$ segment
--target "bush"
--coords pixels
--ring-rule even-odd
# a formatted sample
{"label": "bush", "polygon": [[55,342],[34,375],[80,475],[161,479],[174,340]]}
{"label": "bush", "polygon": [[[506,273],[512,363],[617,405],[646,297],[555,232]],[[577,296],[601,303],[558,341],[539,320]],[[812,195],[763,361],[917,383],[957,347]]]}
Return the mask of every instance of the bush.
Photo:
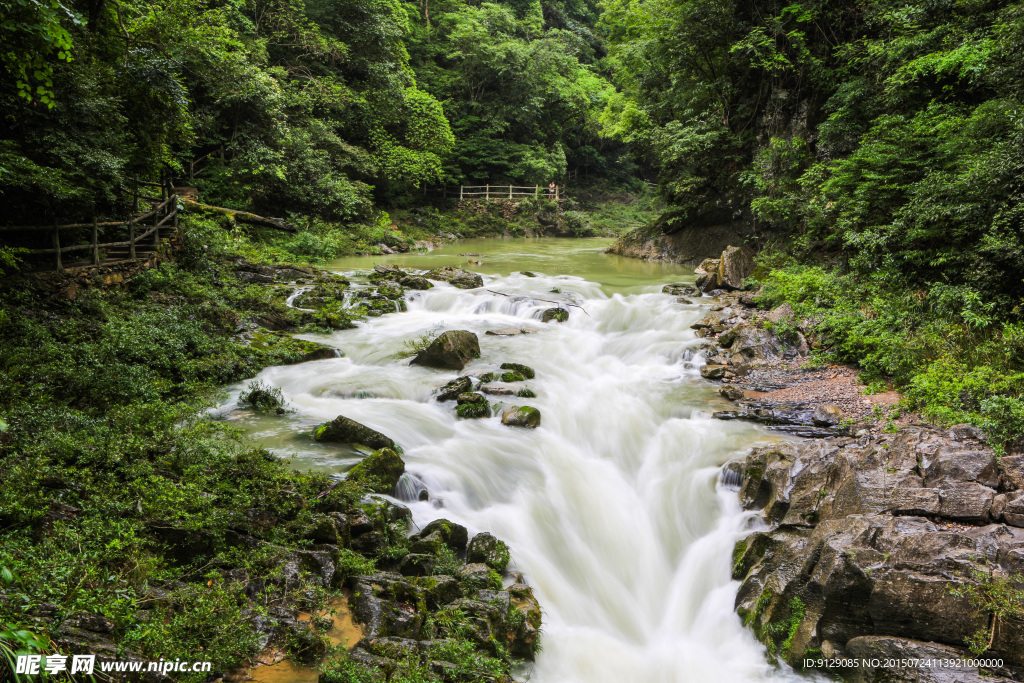
{"label": "bush", "polygon": [[240,393],[238,402],[240,406],[249,408],[260,414],[283,414],[287,411],[285,407],[286,402],[280,389],[269,385],[259,379],[250,383],[245,391]]}

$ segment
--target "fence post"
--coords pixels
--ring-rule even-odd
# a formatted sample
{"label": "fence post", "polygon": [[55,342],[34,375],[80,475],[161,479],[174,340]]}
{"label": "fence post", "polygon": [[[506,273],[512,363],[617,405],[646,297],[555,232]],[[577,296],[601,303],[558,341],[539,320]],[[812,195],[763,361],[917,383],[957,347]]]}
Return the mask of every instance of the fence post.
{"label": "fence post", "polygon": [[93,265],[99,265],[98,235],[97,219],[94,213],[92,220],[92,259]]}
{"label": "fence post", "polygon": [[460,185],[460,193],[459,197],[460,203],[463,199],[463,194],[464,186],[462,185]]}
{"label": "fence post", "polygon": [[56,270],[63,273],[62,257],[60,249],[61,249],[60,245],[59,232],[56,219],[55,217],[52,238],[53,246],[55,253]]}
{"label": "fence post", "polygon": [[133,203],[133,212],[138,214],[139,208],[139,188],[138,179],[136,175],[134,178]]}
{"label": "fence post", "polygon": [[540,190],[539,185],[536,185],[535,188],[535,198],[539,198]]}
{"label": "fence post", "polygon": [[[158,248],[160,243],[159,228],[160,212],[154,207],[153,226],[154,227],[153,234],[153,242],[154,254]],[[162,187],[161,191],[162,199],[164,194],[164,190]]]}
{"label": "fence post", "polygon": [[512,200],[513,196],[513,192],[511,184],[509,187],[509,199]]}
{"label": "fence post", "polygon": [[485,201],[489,200],[489,184],[488,184],[486,185],[485,186]]}
{"label": "fence post", "polygon": [[135,247],[135,216],[130,217],[128,222],[129,232],[129,258],[133,260],[136,258]]}

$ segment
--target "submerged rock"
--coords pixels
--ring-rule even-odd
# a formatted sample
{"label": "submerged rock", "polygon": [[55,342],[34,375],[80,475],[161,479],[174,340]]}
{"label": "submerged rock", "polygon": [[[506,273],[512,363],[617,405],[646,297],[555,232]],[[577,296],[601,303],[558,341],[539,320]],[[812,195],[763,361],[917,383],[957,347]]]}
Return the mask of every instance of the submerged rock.
{"label": "submerged rock", "polygon": [[478,336],[472,332],[461,330],[450,330],[439,335],[429,346],[414,357],[411,363],[438,368],[461,370],[473,359],[480,357],[480,350]]}
{"label": "submerged rock", "polygon": [[405,470],[405,463],[397,453],[389,448],[383,448],[372,453],[355,466],[347,475],[348,480],[364,484],[371,492],[386,494],[391,494]]}
{"label": "submerged rock", "polygon": [[503,409],[501,421],[503,425],[533,429],[539,426],[541,422],[541,412],[535,408],[528,406],[509,406]]}
{"label": "submerged rock", "polygon": [[396,445],[394,441],[381,433],[345,416],[338,416],[337,418],[320,426],[313,431],[313,439],[318,442],[327,443],[339,443],[360,444],[375,450],[387,448],[396,449]]}

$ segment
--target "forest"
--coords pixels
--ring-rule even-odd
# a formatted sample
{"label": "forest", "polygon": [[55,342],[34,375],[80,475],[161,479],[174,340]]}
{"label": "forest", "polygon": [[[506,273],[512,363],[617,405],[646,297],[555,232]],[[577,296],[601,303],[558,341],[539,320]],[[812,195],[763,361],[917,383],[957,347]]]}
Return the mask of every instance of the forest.
{"label": "forest", "polygon": [[[249,381],[267,369],[300,362],[323,350],[306,337],[356,331],[406,305],[403,296],[431,286],[378,271],[366,293],[327,266],[339,258],[400,253],[452,239],[540,236],[550,222],[559,237],[612,237],[639,241],[728,226],[755,256],[745,287],[765,312],[789,303],[796,317],[767,326],[781,338],[808,337],[811,367],[854,367],[866,396],[899,391],[897,412],[942,428],[972,424],[998,459],[1024,454],[1024,3],[1006,0],[498,0],[0,0],[0,622],[0,678],[18,654],[55,652],[50,638],[84,614],[102,616],[100,650],[156,660],[204,650],[224,675],[250,664],[271,637],[296,662],[325,661],[320,683],[508,681],[544,647],[536,639],[541,612],[523,584],[485,628],[470,607],[448,609],[435,596],[440,575],[467,596],[501,589],[507,557],[469,577],[466,540],[452,545],[450,528],[409,539],[411,520],[371,496],[395,490],[373,479],[333,479],[321,470],[297,471],[290,460],[209,416],[230,384],[244,382],[256,414],[292,411],[280,394]],[[176,253],[120,282],[50,286],[32,252],[51,244],[15,227],[127,220],[138,180],[172,179],[196,189],[202,205],[285,220],[292,232],[243,226],[185,201]],[[437,569],[414,585],[416,598],[391,598],[422,611],[421,656],[396,659],[384,646],[359,662],[333,649],[320,626],[300,627],[281,610],[326,611],[334,591],[423,553]],[[542,194],[518,203],[458,202],[447,188],[465,185],[548,186],[566,187],[562,204]],[[319,551],[331,554],[332,581],[287,574]],[[1024,619],[1024,595],[1017,587],[990,599],[1007,619]],[[278,287],[287,271],[310,287],[289,298]],[[376,542],[361,547],[352,530],[362,518]],[[534,297],[560,297],[565,283],[545,281]]]}

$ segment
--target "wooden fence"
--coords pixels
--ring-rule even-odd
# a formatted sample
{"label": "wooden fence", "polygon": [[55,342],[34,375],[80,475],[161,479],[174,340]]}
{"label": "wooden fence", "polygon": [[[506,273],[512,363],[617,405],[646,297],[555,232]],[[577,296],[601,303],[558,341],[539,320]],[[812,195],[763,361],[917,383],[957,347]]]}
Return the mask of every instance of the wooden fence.
{"label": "wooden fence", "polygon": [[564,188],[556,186],[552,189],[538,185],[533,186],[493,185],[481,185],[475,186],[459,185],[459,199],[476,198],[482,198],[486,200],[496,200],[511,199],[524,196],[535,196],[539,197],[548,195],[556,201],[564,197]]}
{"label": "wooden fence", "polygon": [[[84,251],[89,253],[88,262],[80,265],[101,265],[100,251],[104,250],[106,258],[101,260],[105,264],[137,259],[137,251],[154,252],[160,247],[160,228],[177,230],[178,224],[178,197],[170,180],[158,183],[136,180],[134,189],[131,193],[133,200],[133,214],[127,221],[97,222],[95,215],[90,223],[80,223],[44,226],[0,226],[0,232],[50,232],[53,247],[42,249],[28,249],[25,253],[36,255],[53,253],[55,270],[64,271],[63,254]],[[86,229],[91,227],[91,239],[89,243],[61,246],[61,231]],[[100,243],[98,238],[99,227],[126,227],[128,240]],[[140,187],[160,188],[160,197],[142,194]],[[152,203],[154,208],[144,212],[139,211],[139,201]]]}

